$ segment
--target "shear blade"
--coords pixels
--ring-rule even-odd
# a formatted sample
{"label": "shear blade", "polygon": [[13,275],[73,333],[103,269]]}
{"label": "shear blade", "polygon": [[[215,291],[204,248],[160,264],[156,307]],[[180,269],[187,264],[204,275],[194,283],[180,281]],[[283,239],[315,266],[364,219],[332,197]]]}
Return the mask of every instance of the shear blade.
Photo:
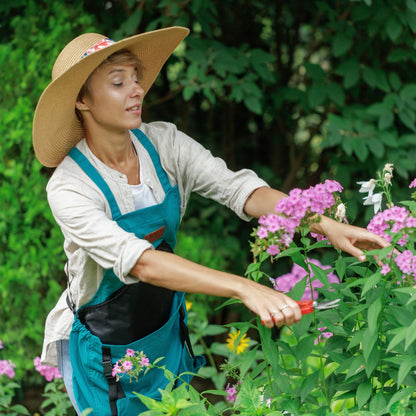
{"label": "shear blade", "polygon": [[336,307],[339,305],[340,299],[337,299],[329,301],[318,302],[312,306],[316,309],[320,309],[320,310],[324,309],[328,309]]}

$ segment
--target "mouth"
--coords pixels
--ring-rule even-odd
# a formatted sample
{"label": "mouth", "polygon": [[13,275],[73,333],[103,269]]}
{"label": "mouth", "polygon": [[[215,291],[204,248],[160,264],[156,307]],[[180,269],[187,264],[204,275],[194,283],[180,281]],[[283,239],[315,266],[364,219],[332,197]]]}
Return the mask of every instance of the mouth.
{"label": "mouth", "polygon": [[126,112],[127,111],[130,112],[134,112],[141,111],[141,105],[137,105],[127,108]]}

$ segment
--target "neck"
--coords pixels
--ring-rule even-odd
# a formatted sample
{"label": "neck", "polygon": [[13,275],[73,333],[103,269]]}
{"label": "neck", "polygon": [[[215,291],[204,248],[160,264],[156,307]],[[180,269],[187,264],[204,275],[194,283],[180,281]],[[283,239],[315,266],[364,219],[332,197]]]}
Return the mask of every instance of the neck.
{"label": "neck", "polygon": [[128,183],[135,185],[140,183],[139,172],[139,161],[133,144],[131,140],[129,131],[128,130],[123,134],[109,134],[105,132],[99,137],[96,135],[86,134],[86,140],[89,147],[93,154],[105,164],[111,168],[127,176]]}
{"label": "neck", "polygon": [[104,163],[112,167],[112,165],[119,165],[125,163],[128,159],[132,157],[132,148],[129,130],[115,132],[104,129],[100,129],[100,131],[92,131],[87,128],[86,135],[86,141],[92,152]]}

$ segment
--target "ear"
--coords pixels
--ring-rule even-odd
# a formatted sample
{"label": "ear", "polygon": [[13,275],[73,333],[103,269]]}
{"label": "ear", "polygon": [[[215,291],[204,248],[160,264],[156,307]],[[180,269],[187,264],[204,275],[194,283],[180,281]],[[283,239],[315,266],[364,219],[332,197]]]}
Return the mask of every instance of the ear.
{"label": "ear", "polygon": [[86,103],[82,100],[77,100],[75,104],[75,108],[80,111],[87,110],[88,110],[88,107]]}

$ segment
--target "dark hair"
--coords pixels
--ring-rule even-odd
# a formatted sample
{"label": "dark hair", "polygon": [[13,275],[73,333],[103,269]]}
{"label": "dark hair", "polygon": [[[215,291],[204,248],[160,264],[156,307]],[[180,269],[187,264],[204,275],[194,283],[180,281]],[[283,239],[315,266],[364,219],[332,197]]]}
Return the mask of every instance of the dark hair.
{"label": "dark hair", "polygon": [[[83,97],[90,95],[90,80],[94,73],[100,68],[107,65],[119,64],[122,65],[130,65],[135,66],[137,73],[138,78],[139,82],[145,69],[143,64],[137,56],[127,49],[122,49],[112,54],[101,63],[90,75],[79,91],[77,98],[77,101],[82,100]],[[81,112],[75,108],[76,115],[80,122],[83,123],[83,118]]]}

